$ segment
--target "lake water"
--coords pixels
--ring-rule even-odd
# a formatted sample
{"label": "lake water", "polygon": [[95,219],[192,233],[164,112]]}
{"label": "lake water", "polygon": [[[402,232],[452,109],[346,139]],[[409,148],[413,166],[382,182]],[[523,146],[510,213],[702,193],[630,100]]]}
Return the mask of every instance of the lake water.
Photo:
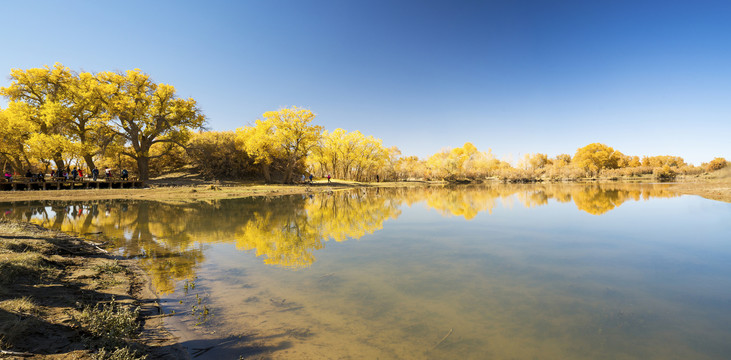
{"label": "lake water", "polygon": [[176,313],[166,320],[197,359],[243,358],[306,359],[731,359],[731,204],[675,194],[667,185],[608,184],[604,185],[503,185],[374,189],[269,198],[232,199],[184,204],[134,201],[0,203],[6,217],[22,219],[113,243],[118,253],[137,258],[151,276],[167,311]]}

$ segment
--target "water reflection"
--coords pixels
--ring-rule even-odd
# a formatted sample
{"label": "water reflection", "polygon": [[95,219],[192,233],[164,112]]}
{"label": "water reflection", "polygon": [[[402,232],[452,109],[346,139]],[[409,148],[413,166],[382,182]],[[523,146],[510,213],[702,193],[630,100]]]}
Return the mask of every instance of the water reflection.
{"label": "water reflection", "polygon": [[541,184],[373,189],[300,196],[210,201],[183,205],[140,201],[49,202],[0,204],[8,217],[23,219],[108,242],[124,255],[137,257],[151,275],[168,309],[180,314],[165,320],[181,321],[196,333],[233,341],[237,348],[226,354],[222,345],[199,358],[237,358],[245,348],[268,349],[274,358],[332,358],[473,359],[493,358],[602,359],[729,358],[731,262],[727,205],[694,197],[617,208],[636,201],[677,196],[665,185],[599,184],[585,185]]}
{"label": "water reflection", "polygon": [[390,198],[373,193],[359,192],[340,192],[323,196],[311,197],[289,197],[263,207],[253,210],[251,216],[243,221],[234,236],[237,248],[245,250],[254,250],[257,256],[263,257],[265,263],[294,268],[310,266],[315,260],[313,251],[322,248],[323,242],[329,239],[340,241],[359,238],[382,228],[384,220],[397,217],[400,213],[397,202]]}
{"label": "water reflection", "polygon": [[406,188],[384,188],[302,196],[209,201],[183,205],[144,201],[39,202],[6,205],[6,217],[27,220],[62,231],[93,237],[101,236],[123,255],[137,258],[151,276],[157,289],[163,293],[173,292],[176,281],[194,279],[197,265],[204,260],[204,247],[211,243],[234,243],[238,249],[252,252],[267,264],[294,269],[308,267],[316,261],[315,253],[329,240],[341,241],[360,238],[381,229],[386,220],[398,218],[401,206],[421,202],[445,216],[455,216],[470,220],[483,211],[492,214],[499,203],[509,207],[516,201],[526,207],[546,205],[552,199],[561,202],[574,202],[578,209],[594,215],[601,215],[630,200],[678,196],[665,185],[609,184],[578,185],[543,184],[529,186],[521,185],[461,186]]}

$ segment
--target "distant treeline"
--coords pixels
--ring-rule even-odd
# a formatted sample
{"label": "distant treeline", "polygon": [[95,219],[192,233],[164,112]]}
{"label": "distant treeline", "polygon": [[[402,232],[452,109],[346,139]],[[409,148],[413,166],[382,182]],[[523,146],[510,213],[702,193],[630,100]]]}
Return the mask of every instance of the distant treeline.
{"label": "distant treeline", "polygon": [[385,147],[380,139],[341,129],[330,131],[312,123],[315,117],[312,111],[295,107],[266,112],[255,124],[232,131],[202,131],[206,119],[193,99],[179,99],[172,85],[156,83],[138,69],[125,72],[77,73],[58,63],[51,67],[11,70],[11,86],[0,88],[0,94],[9,100],[8,108],[0,110],[0,159],[4,172],[24,173],[28,170],[47,173],[54,169],[82,168],[88,171],[96,167],[125,168],[143,179],[191,166],[210,179],[259,179],[269,182],[291,183],[300,180],[303,175],[325,176],[356,181],[417,180],[471,181],[494,178],[506,181],[573,180],[589,177],[615,178],[651,175],[660,180],[671,180],[678,174],[695,175],[724,168],[728,163],[722,157],[698,166],[689,165],[679,156],[628,156],[604,144],[594,143],[578,149],[574,155],[562,154],[550,158],[545,154],[527,154],[514,165],[495,158],[490,150],[482,152],[469,142],[458,148],[444,150],[424,159],[413,156],[403,156],[397,147]]}

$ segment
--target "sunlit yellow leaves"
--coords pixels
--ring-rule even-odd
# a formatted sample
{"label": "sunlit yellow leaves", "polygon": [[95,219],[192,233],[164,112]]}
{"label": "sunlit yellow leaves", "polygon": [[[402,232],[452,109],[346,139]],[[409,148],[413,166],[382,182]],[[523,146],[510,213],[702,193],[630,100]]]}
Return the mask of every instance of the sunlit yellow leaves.
{"label": "sunlit yellow leaves", "polygon": [[373,180],[377,174],[382,178],[388,174],[390,166],[396,162],[394,158],[400,151],[396,148],[387,149],[383,146],[382,141],[371,136],[365,136],[359,131],[348,132],[343,129],[337,129],[332,132],[324,131],[319,146],[313,149],[313,155],[307,160],[313,172],[323,176],[330,174],[337,178],[361,181]]}
{"label": "sunlit yellow leaves", "polygon": [[319,140],[323,130],[322,126],[309,124],[315,119],[315,114],[311,110],[294,107],[286,108],[275,111],[268,111],[263,114],[264,120],[256,120],[255,125],[237,129],[237,138],[247,153],[254,158],[256,162],[262,166],[262,171],[266,181],[271,181],[269,174],[269,165],[277,158],[281,159],[283,164],[283,182],[287,183],[293,181],[293,173],[298,166],[303,167],[305,159]]}
{"label": "sunlit yellow leaves", "polygon": [[196,101],[192,99],[182,99],[176,97],[174,87],[166,84],[157,84],[150,79],[149,75],[143,73],[138,69],[128,71],[124,74],[109,72],[100,73],[97,77],[106,93],[104,100],[105,109],[109,114],[111,121],[109,126],[112,131],[126,140],[132,151],[123,153],[136,160],[140,179],[146,180],[149,176],[150,150],[154,144],[162,142],[181,143],[185,141],[188,134],[187,130],[199,128],[204,124],[205,118],[196,106]]}
{"label": "sunlit yellow leaves", "polygon": [[472,144],[468,142],[461,148],[457,148],[449,150],[444,150],[431,156],[426,162],[427,174],[427,178],[453,180],[471,178],[485,178],[502,166],[502,162],[494,158],[491,151],[485,152],[481,152]]}
{"label": "sunlit yellow leaves", "polygon": [[618,167],[618,161],[624,156],[619,152],[610,147],[600,143],[593,143],[579,149],[578,149],[572,160],[573,165],[595,174],[601,170],[606,168],[610,169]]}

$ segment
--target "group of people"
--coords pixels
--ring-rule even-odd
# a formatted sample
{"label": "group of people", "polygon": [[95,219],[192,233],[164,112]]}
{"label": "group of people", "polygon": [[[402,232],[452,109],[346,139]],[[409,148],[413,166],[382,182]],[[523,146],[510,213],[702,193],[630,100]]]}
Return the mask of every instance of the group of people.
{"label": "group of people", "polygon": [[[82,180],[84,179],[84,171],[79,168],[73,168],[73,170],[67,167],[66,171],[52,169],[50,175],[51,180],[69,180],[76,181],[77,179]],[[42,171],[36,174],[29,169],[25,173],[24,178],[32,182],[41,181],[45,181],[45,175]],[[95,182],[99,177],[100,173],[98,168],[94,168],[88,176]],[[19,177],[19,173],[17,176],[7,170],[4,174],[6,181],[11,181]],[[111,169],[105,166],[104,173],[105,179],[111,179],[114,177]],[[129,180],[129,173],[127,169],[122,169],[120,177],[121,180]]]}
{"label": "group of people", "polygon": [[[303,174],[301,178],[301,183],[306,183],[306,174]],[[326,178],[328,183],[332,182],[331,181],[331,175],[329,174],[327,174]],[[311,173],[309,176],[309,184],[312,184],[313,180],[313,176]],[[380,182],[380,176],[378,175],[376,175],[376,182]]]}
{"label": "group of people", "polygon": [[[303,174],[301,178],[301,183],[307,183],[307,179],[306,174]],[[312,184],[313,182],[313,176],[311,173],[309,176],[309,184]],[[327,182],[330,183],[331,181],[331,175],[329,174],[325,177],[327,178]]]}

